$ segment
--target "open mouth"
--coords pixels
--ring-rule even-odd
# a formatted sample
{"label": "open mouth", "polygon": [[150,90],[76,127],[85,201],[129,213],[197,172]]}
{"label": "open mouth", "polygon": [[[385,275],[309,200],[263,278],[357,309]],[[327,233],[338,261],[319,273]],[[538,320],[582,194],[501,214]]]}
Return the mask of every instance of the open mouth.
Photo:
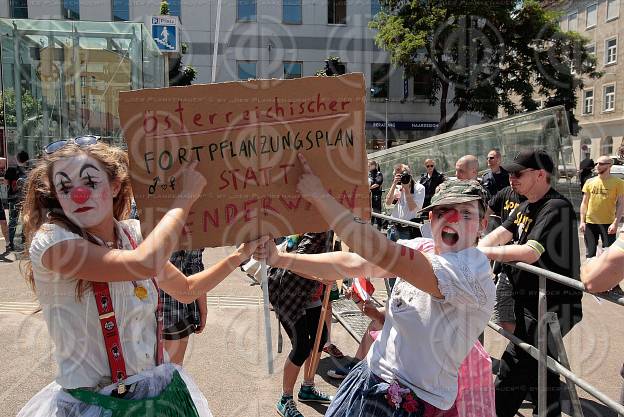
{"label": "open mouth", "polygon": [[457,232],[456,232],[452,229],[448,227],[444,227],[441,232],[441,237],[443,241],[447,246],[451,246],[456,244],[459,240],[459,236]]}
{"label": "open mouth", "polygon": [[81,207],[75,210],[74,209],[74,213],[81,213],[89,211],[93,209],[92,207]]}

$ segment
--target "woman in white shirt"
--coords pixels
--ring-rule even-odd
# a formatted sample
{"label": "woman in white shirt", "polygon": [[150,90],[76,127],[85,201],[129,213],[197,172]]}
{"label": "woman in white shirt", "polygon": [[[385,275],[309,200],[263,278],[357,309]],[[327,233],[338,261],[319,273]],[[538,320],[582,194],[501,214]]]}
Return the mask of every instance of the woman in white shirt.
{"label": "woman in white shirt", "polygon": [[[160,311],[157,286],[183,302],[190,302],[214,287],[251,254],[259,242],[243,245],[216,265],[187,278],[169,262],[170,253],[176,248],[190,208],[207,182],[192,166],[182,172],[179,178],[186,190],[197,190],[196,194],[181,195],[173,201],[171,207],[144,241],[136,220],[126,220],[130,210],[131,193],[127,156],[124,151],[99,142],[94,135],[53,142],[45,148],[45,155],[29,174],[22,212],[29,261],[25,276],[38,297],[49,332],[56,348],[54,357],[58,366],[57,378],[33,397],[19,413],[19,417],[50,416],[136,416],[155,406],[159,416],[211,416],[207,401],[192,380],[180,367],[162,362],[162,344],[159,339],[160,328],[157,317]],[[146,401],[147,396],[159,399]]]}
{"label": "woman in white shirt", "polygon": [[257,250],[255,257],[266,258],[270,265],[294,270],[298,273],[330,280],[349,276],[402,277],[395,286],[387,305],[385,322],[381,333],[372,346],[366,359],[356,366],[342,383],[335,398],[325,415],[334,417],[361,416],[428,416],[445,417],[458,416],[454,405],[457,394],[458,368],[484,329],[493,310],[495,291],[488,260],[475,246],[480,232],[485,226],[485,190],[475,181],[448,181],[440,186],[428,209],[433,233],[433,253],[426,253],[389,241],[366,222],[351,213],[326,192],[320,180],[311,170],[304,158],[300,156],[304,171],[297,189],[323,216],[330,226],[355,253],[336,252],[316,255],[278,253],[272,241]]}

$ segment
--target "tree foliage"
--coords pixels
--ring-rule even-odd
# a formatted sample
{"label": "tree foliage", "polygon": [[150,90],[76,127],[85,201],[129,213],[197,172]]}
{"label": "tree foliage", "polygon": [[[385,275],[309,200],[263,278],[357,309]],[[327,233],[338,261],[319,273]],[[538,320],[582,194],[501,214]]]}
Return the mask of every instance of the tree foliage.
{"label": "tree foliage", "polygon": [[[393,63],[404,68],[407,76],[415,76],[426,72],[430,78],[423,93],[432,105],[438,104],[440,109],[440,132],[449,131],[460,117],[467,112],[479,113],[486,118],[497,117],[500,108],[509,114],[538,109],[537,96],[545,97],[545,106],[564,105],[568,111],[576,107],[576,92],[583,87],[582,77],[599,77],[595,57],[586,50],[588,40],[575,32],[563,32],[558,25],[559,13],[544,9],[537,0],[501,0],[493,2],[481,0],[434,1],[430,0],[380,0],[382,10],[371,23],[371,27],[377,29],[376,43],[389,52]],[[449,103],[454,107],[453,115],[446,114]]]}
{"label": "tree foliage", "polygon": [[[12,89],[5,89],[3,95],[0,91],[0,119],[0,126],[12,127],[13,128],[17,127],[15,91]],[[28,90],[22,90],[21,101],[22,105],[21,106],[23,122],[26,123],[29,119],[34,118],[40,115],[42,111],[41,104]]]}

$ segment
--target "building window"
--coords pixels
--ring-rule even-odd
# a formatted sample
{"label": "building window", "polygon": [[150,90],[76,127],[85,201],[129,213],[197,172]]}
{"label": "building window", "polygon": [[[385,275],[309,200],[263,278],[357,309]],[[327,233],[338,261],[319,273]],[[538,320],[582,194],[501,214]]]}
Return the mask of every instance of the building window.
{"label": "building window", "polygon": [[283,66],[284,74],[284,79],[288,79],[301,78],[302,76],[302,62],[284,62]]}
{"label": "building window", "polygon": [[63,0],[62,8],[62,12],[63,18],[70,20],[80,20],[79,5],[79,0]]}
{"label": "building window", "polygon": [[431,69],[421,68],[414,76],[413,81],[414,83],[413,88],[413,92],[414,96],[424,96],[428,95],[431,91],[432,81],[432,73]]}
{"label": "building window", "polygon": [[238,79],[241,80],[255,79],[257,77],[256,72],[256,61],[237,61],[238,73]]}
{"label": "building window", "polygon": [[256,21],[256,0],[237,0],[237,21]]}
{"label": "building window", "polygon": [[168,0],[169,10],[169,15],[173,16],[177,16],[180,17],[181,15],[181,0]]}
{"label": "building window", "polygon": [[301,0],[283,0],[283,23],[292,24],[302,24],[302,5]]}
{"label": "building window", "polygon": [[568,31],[577,31],[578,27],[577,26],[577,18],[578,14],[575,12],[576,13],[569,14],[568,17]]}
{"label": "building window", "polygon": [[615,110],[615,85],[608,85],[603,87],[603,101],[604,103],[603,107],[603,111],[607,112]]}
{"label": "building window", "polygon": [[592,28],[597,25],[597,4],[589,5],[586,9],[586,27],[587,29]]}
{"label": "building window", "polygon": [[10,0],[10,18],[28,18],[28,11],[27,0]]}
{"label": "building window", "polygon": [[601,140],[601,148],[600,155],[611,155],[613,152],[613,140],[612,136],[607,136]]}
{"label": "building window", "polygon": [[378,13],[381,11],[381,6],[379,0],[371,0],[371,17],[373,17]]}
{"label": "building window", "polygon": [[596,51],[596,47],[594,43],[590,44],[589,43],[586,47],[586,50],[587,54],[591,55],[595,55]]}
{"label": "building window", "polygon": [[390,64],[371,64],[371,98],[389,98],[389,74]]}
{"label": "building window", "polygon": [[328,0],[328,24],[346,24],[347,4],[347,0]]}
{"label": "building window", "polygon": [[112,21],[126,21],[130,20],[129,13],[129,0],[112,0]]}
{"label": "building window", "polygon": [[608,21],[617,18],[619,15],[619,0],[607,0],[607,9],[606,20]]}
{"label": "building window", "polygon": [[617,40],[616,38],[612,38],[605,41],[605,64],[615,64],[617,61]]}
{"label": "building window", "polygon": [[593,90],[587,90],[583,92],[583,114],[592,114],[593,112],[593,101],[594,99],[593,94]]}

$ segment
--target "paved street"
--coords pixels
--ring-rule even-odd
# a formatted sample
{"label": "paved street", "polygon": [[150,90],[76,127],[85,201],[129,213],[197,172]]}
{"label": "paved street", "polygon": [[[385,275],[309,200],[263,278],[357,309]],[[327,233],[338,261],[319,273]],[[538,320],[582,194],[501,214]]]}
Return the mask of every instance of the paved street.
{"label": "paved street", "polygon": [[[209,318],[205,333],[193,338],[187,356],[186,366],[206,395],[215,416],[260,417],[276,415],[274,404],[281,392],[281,368],[290,344],[285,336],[284,352],[275,356],[275,375],[267,376],[260,292],[259,287],[249,285],[250,280],[237,270],[209,294]],[[4,360],[0,361],[0,372],[2,415],[13,416],[30,397],[54,378],[55,368],[51,355],[53,350],[40,314],[30,314],[36,307],[34,299],[19,274],[19,267],[12,254],[0,258],[0,335],[3,341]],[[614,398],[618,398],[621,380],[619,370],[622,363],[624,332],[624,311],[606,302],[600,304],[591,295],[584,298],[585,320],[565,339],[573,370]],[[347,354],[355,352],[356,344],[338,323],[333,325],[332,339]],[[487,330],[486,335],[486,348],[497,358],[505,344],[501,337]],[[595,401],[585,401],[585,417],[613,416]],[[206,251],[205,262],[209,264],[224,255],[228,250],[221,248]],[[312,408],[302,404],[300,408],[306,417],[323,416],[324,407]],[[317,377],[320,387],[330,393],[335,392],[335,384],[323,377]],[[321,375],[334,364],[334,360],[324,355],[320,362]],[[272,325],[275,347],[277,338],[276,323],[273,318]],[[527,409],[523,411],[526,416],[530,415]]]}

